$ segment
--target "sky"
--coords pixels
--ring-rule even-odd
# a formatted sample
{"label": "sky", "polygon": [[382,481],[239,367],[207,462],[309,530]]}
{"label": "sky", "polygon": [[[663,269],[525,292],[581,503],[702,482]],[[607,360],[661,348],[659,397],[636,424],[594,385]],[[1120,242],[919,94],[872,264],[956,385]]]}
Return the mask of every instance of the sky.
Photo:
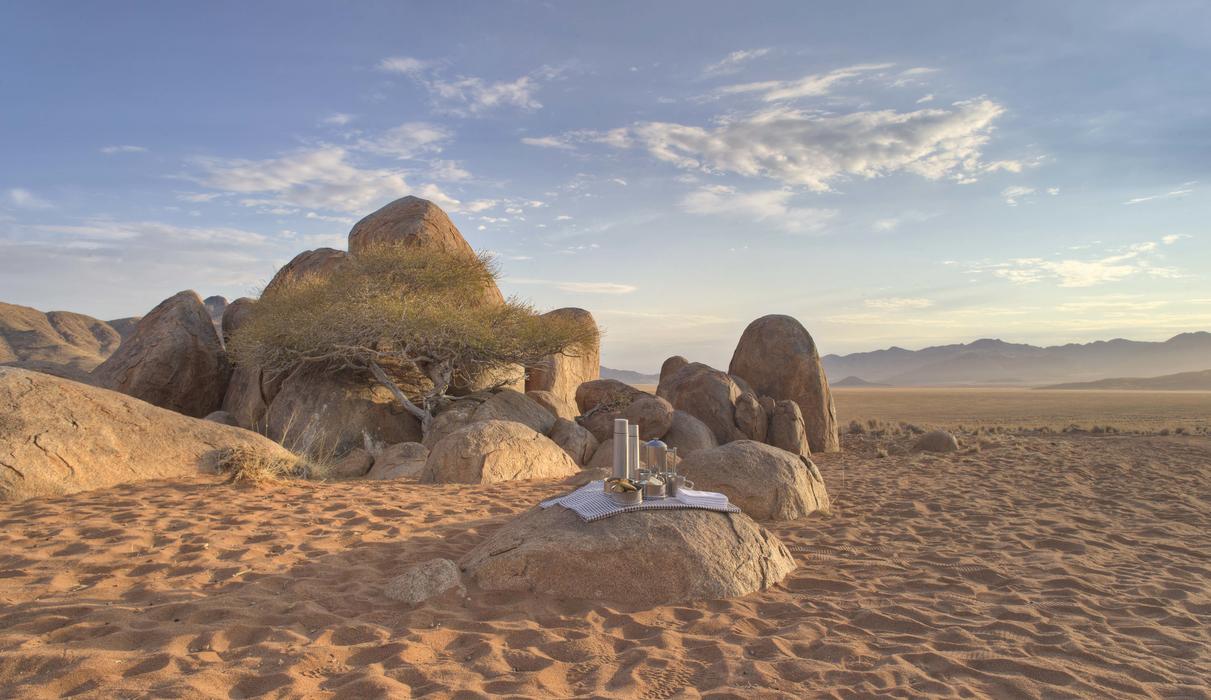
{"label": "sky", "polygon": [[769,312],[793,315],[809,329],[823,354],[965,342],[985,337],[1048,345],[1122,337],[1152,341],[1211,326],[1211,6],[1204,2],[753,2],[533,2],[335,2],[81,3],[0,1],[0,300],[48,310],[73,310],[106,319],[142,314],[180,289],[235,298],[256,294],[278,267],[306,248],[343,247],[354,222],[397,197],[414,194],[441,204],[472,245],[499,257],[503,291],[546,309],[578,305],[591,311],[603,329],[603,365],[652,372],[672,353],[724,367],[746,323]]}

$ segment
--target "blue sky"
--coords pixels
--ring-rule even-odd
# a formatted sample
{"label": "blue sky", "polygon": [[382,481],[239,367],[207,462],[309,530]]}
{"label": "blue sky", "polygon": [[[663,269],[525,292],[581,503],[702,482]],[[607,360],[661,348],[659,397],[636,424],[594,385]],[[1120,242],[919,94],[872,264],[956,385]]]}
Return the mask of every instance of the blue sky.
{"label": "blue sky", "polygon": [[1054,344],[1114,337],[1153,339],[1211,327],[1211,6],[1201,2],[873,3],[592,3],[44,3],[0,2],[0,300],[109,318],[139,314],[181,288],[236,298],[258,289],[296,252],[320,246],[342,247],[355,220],[404,193],[425,196],[443,205],[474,247],[500,255],[504,290],[547,308],[582,305],[605,327],[604,364],[650,371],[672,353],[724,366],[743,326],[765,313],[790,313],[804,322],[825,353],[992,338]]}

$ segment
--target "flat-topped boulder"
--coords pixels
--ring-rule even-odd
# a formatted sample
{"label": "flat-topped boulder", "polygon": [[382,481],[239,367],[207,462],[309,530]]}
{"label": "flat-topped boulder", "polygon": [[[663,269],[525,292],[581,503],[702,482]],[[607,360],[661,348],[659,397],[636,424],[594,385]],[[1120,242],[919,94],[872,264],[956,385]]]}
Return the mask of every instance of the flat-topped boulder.
{"label": "flat-topped boulder", "polygon": [[549,509],[534,508],[505,525],[461,559],[460,566],[481,590],[527,592],[553,597],[645,605],[657,605],[736,597],[770,588],[782,580],[796,565],[782,542],[746,515],[699,510],[654,510],[626,513],[588,523],[571,511],[555,505]]}
{"label": "flat-topped boulder", "polygon": [[579,471],[579,467],[569,454],[553,441],[522,424],[513,421],[490,420],[472,423],[444,437],[434,445],[419,479],[421,483],[454,483],[485,484],[516,480],[541,479],[564,479]]}
{"label": "flat-topped boulder", "polygon": [[678,472],[694,482],[694,489],[719,492],[728,496],[729,501],[755,519],[777,521],[798,519],[814,512],[829,513],[830,499],[818,470],[811,461],[797,454],[750,440],[740,440],[711,449],[697,451],[685,457],[678,466]]}
{"label": "flat-topped boulder", "polygon": [[[525,385],[527,391],[549,391],[561,401],[574,404],[578,387],[585,382],[596,380],[600,377],[600,338],[595,336],[594,341],[568,348],[564,352],[548,356],[545,360],[529,368]],[[583,309],[570,307],[547,312],[543,317],[585,324],[597,332],[597,325],[591,313]]]}
{"label": "flat-topped boulder", "polygon": [[36,372],[0,367],[0,501],[77,492],[136,481],[215,472],[222,449],[243,447],[261,450],[270,458],[293,459],[283,447],[251,431],[181,415],[127,395]]}

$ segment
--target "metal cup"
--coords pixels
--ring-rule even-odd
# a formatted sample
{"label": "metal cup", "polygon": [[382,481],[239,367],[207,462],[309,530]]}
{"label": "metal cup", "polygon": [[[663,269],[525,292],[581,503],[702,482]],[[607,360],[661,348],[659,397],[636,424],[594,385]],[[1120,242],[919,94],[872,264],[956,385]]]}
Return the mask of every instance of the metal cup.
{"label": "metal cup", "polygon": [[694,483],[682,475],[670,475],[666,481],[668,496],[676,496],[681,489],[685,488],[690,489],[694,489]]}

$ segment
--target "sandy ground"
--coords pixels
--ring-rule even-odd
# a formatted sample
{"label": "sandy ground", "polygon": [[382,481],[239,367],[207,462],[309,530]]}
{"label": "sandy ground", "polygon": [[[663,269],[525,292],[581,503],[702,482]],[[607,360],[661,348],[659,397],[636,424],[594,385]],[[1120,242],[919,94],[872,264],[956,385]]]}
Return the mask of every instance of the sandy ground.
{"label": "sandy ground", "polygon": [[990,426],[1014,429],[1047,427],[1057,431],[1074,424],[1087,430],[1097,426],[1110,426],[1123,431],[1153,432],[1183,430],[1193,433],[1211,434],[1211,392],[1187,391],[1039,390],[1020,388],[840,388],[832,389],[839,420],[844,427],[851,420],[875,419],[889,421],[905,420],[922,425],[948,428]]}
{"label": "sandy ground", "polygon": [[438,697],[538,697],[715,698],[925,696],[1207,698],[1211,662],[1211,441],[1198,437],[992,435],[975,451],[944,456],[904,455],[903,444],[847,435],[847,454],[819,459],[835,504],[835,515],[772,527],[795,553],[800,567],[775,589],[740,599],[643,608],[470,591],[411,607],[384,598],[384,585],[408,565],[434,556],[458,557],[517,512],[562,488],[544,482],[481,488],[420,486],[406,482],[291,484],[259,490],[198,478],[183,483],[151,482],[65,497],[0,505],[0,697]]}

